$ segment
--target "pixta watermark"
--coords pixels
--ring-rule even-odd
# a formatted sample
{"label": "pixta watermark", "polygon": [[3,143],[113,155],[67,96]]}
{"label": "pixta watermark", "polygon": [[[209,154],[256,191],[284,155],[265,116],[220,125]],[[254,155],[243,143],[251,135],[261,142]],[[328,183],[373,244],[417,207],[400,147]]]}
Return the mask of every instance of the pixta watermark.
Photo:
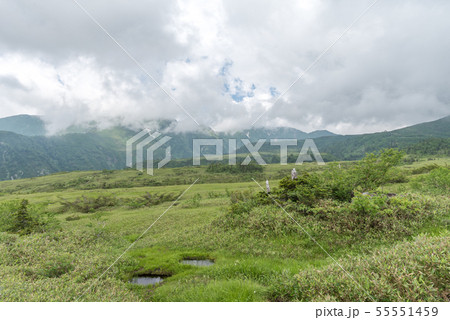
{"label": "pixta watermark", "polygon": [[[272,146],[278,147],[280,162],[281,165],[287,165],[288,161],[288,147],[295,147],[299,152],[295,164],[300,166],[304,162],[316,161],[318,165],[324,165],[325,163],[313,139],[300,140],[304,144],[299,148],[299,139],[260,139],[256,142],[252,142],[248,139],[221,139],[210,138],[206,139],[192,139],[192,160],[194,166],[200,166],[202,157],[208,161],[223,161],[226,157],[228,160],[228,165],[237,165],[238,145],[241,153],[246,153],[248,154],[240,164],[247,165],[253,160],[260,165],[265,165],[267,164],[261,155],[260,150],[264,145],[268,143]],[[169,141],[173,138],[156,131],[152,133],[149,129],[144,129],[126,142],[126,166],[131,168],[135,166],[137,170],[144,171],[144,163],[146,163],[146,173],[153,176],[154,170],[154,166],[155,152],[161,148],[165,148],[165,153],[164,158],[157,163],[157,168],[160,169],[170,162],[172,158]],[[216,149],[214,153],[204,153],[205,146]]]}

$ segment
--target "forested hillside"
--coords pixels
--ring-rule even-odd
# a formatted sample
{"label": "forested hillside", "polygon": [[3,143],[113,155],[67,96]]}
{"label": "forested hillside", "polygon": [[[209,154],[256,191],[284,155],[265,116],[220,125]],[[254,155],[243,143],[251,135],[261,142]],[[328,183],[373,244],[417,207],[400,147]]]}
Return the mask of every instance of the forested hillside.
{"label": "forested hillside", "polygon": [[[387,148],[398,148],[412,154],[422,155],[426,154],[449,155],[450,125],[450,116],[438,120],[388,132],[347,136],[335,135],[327,131],[317,131],[309,134],[292,128],[254,129],[233,134],[215,133],[209,130],[198,132],[177,133],[171,132],[165,133],[172,138],[170,142],[173,159],[187,159],[182,161],[174,161],[170,166],[191,165],[193,139],[209,138],[238,139],[240,158],[244,157],[249,151],[239,143],[240,139],[248,139],[253,142],[259,139],[267,139],[267,143],[260,149],[264,156],[267,163],[274,163],[279,162],[279,146],[270,146],[269,139],[278,139],[295,138],[299,140],[307,138],[313,138],[325,161],[361,159],[365,154]],[[121,127],[116,127],[106,130],[81,133],[72,133],[54,136],[27,136],[0,130],[0,180],[6,180],[39,176],[62,171],[116,169],[123,169],[125,165],[125,142],[137,132]],[[297,148],[293,147],[289,148],[290,155],[287,161],[295,163],[297,151],[302,144],[300,140]],[[155,158],[162,158],[164,150],[162,149],[156,153]],[[228,152],[228,143],[224,143],[224,153]],[[28,118],[33,123],[37,118]],[[34,134],[39,131],[35,127]],[[12,122],[17,122],[20,117]]]}

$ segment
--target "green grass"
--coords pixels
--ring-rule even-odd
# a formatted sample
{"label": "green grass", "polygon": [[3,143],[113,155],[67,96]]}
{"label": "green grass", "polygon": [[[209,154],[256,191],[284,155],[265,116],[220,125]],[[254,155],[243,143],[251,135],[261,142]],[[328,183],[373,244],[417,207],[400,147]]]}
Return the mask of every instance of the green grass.
{"label": "green grass", "polygon": [[[239,173],[231,174],[226,172],[222,173],[207,173],[207,166],[193,167],[169,168],[158,169],[153,177],[143,173],[132,169],[112,171],[114,170],[92,171],[77,171],[65,173],[57,173],[50,175],[37,178],[31,178],[19,180],[3,181],[1,183],[0,195],[45,193],[62,191],[85,190],[107,190],[126,189],[140,187],[167,186],[178,185],[189,185],[199,178],[199,184],[253,182],[252,178],[279,179],[288,174],[294,165],[290,164],[286,165],[274,164],[265,166],[263,173]],[[311,163],[305,163],[299,170],[310,171],[320,170],[320,167]]]}
{"label": "green grass", "polygon": [[[287,277],[275,284],[271,289],[272,298],[278,301],[288,300],[311,301],[426,301],[448,301],[448,284],[450,280],[450,276],[448,268],[450,243],[450,233],[445,233],[438,237],[420,236],[416,238],[411,242],[407,241],[395,245],[391,248],[384,248],[380,250],[375,250],[373,254],[364,257],[358,256],[341,259],[340,264],[355,278],[342,277],[342,271],[340,267],[334,264],[320,270],[304,270],[294,277]],[[360,285],[364,287],[365,291],[361,289]]]}
{"label": "green grass", "polygon": [[[289,294],[298,273],[333,268],[333,261],[299,228],[290,228],[288,232],[257,232],[262,227],[257,220],[252,221],[251,228],[222,228],[219,222],[225,218],[230,206],[230,194],[235,191],[259,192],[259,188],[251,179],[251,175],[208,174],[205,167],[160,169],[153,178],[132,170],[97,172],[75,172],[0,183],[0,203],[26,198],[33,205],[42,205],[44,211],[54,214],[60,228],[51,231],[20,236],[9,232],[0,232],[0,301],[89,301],[241,301],[308,300],[326,299],[326,295],[301,297]],[[394,242],[413,241],[418,234],[425,233],[430,237],[443,237],[449,225],[441,222],[448,219],[448,200],[444,195],[429,194],[425,196],[436,203],[435,212],[439,218],[425,222],[411,234],[396,238],[375,237],[357,238],[318,228],[318,222],[312,216],[298,217],[299,221],[335,259],[370,256],[378,250],[388,250]],[[146,194],[180,194],[198,177],[198,182],[97,282],[97,278],[171,205],[170,201],[142,207],[130,207],[130,202]],[[62,210],[64,201],[74,201],[83,197],[97,197],[102,195],[116,198],[114,205],[100,208],[92,212],[84,213],[72,208]],[[291,166],[269,165],[254,178],[262,182],[268,178],[274,187],[280,178],[290,173]],[[170,275],[162,284],[152,287],[141,287],[127,283],[132,276],[147,273]],[[180,260],[187,257],[209,258],[216,263],[210,267],[198,267],[181,264]],[[416,177],[410,171],[414,168],[434,163],[444,167],[448,162],[448,158],[400,167],[410,180]],[[412,192],[409,182],[384,184],[383,191]],[[313,164],[297,167],[298,171],[319,171],[324,169]],[[355,299],[364,299],[355,293]],[[342,162],[343,167],[350,165]],[[282,288],[276,286],[285,283]]]}

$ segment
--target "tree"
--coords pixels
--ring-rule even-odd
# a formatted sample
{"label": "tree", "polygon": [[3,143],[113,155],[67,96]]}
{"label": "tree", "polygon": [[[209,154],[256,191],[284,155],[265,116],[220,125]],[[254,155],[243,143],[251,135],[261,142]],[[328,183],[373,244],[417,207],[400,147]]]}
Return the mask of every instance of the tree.
{"label": "tree", "polygon": [[19,233],[24,234],[28,234],[32,232],[34,224],[36,223],[29,213],[28,210],[29,201],[25,199],[23,199],[20,204],[19,208],[17,210],[14,214],[14,221],[12,226],[10,229],[10,231]]}
{"label": "tree", "polygon": [[364,191],[375,189],[387,181],[388,173],[390,169],[399,164],[404,154],[404,153],[394,149],[383,149],[379,154],[371,153],[367,154],[357,165],[354,170],[354,174],[356,179],[356,187],[360,187]]}

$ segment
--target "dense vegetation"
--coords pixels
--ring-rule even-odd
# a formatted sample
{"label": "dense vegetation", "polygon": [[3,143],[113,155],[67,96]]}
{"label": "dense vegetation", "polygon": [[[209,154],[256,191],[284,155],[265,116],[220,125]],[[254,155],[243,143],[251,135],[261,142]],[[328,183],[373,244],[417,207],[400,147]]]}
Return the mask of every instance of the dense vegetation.
{"label": "dense vegetation", "polygon": [[254,163],[250,163],[247,165],[240,165],[242,164],[238,163],[235,165],[231,166],[226,164],[220,163],[213,163],[209,165],[208,166],[206,172],[211,173],[229,173],[236,174],[255,173],[259,173],[263,172],[263,167],[260,165]]}
{"label": "dense vegetation", "polygon": [[[234,134],[214,133],[209,131],[178,133],[173,132],[167,133],[171,138],[172,161],[167,165],[171,167],[192,166],[192,139],[222,138],[226,139],[237,139],[238,161],[242,161],[248,154],[248,150],[242,146],[240,139],[249,139],[253,144],[260,139],[266,139],[267,143],[260,149],[262,156],[267,163],[279,163],[279,146],[271,146],[269,141],[274,137],[278,139],[291,138],[299,139],[298,146],[289,148],[288,163],[295,163],[303,138],[313,138],[325,161],[360,160],[366,153],[377,152],[385,148],[397,148],[405,151],[413,156],[435,155],[444,156],[449,154],[450,124],[450,116],[438,120],[388,132],[357,135],[337,135],[324,131],[319,131],[308,134],[292,128],[282,128],[270,129],[260,128]],[[14,133],[16,121],[23,120],[14,118],[0,124],[0,180],[7,180],[47,175],[55,172],[81,170],[124,169],[125,163],[125,144],[136,132],[120,126],[100,131],[95,129],[83,131],[69,130],[67,134],[47,137],[41,136],[27,136]],[[25,117],[26,121],[20,128],[31,126],[39,119]],[[156,152],[155,159],[161,159],[165,156],[163,147]],[[159,122],[159,130],[164,131],[171,123]],[[202,152],[211,153],[215,151],[212,146],[206,146]],[[225,143],[223,152],[227,155],[229,143]],[[14,132],[3,131],[8,129]]]}
{"label": "dense vegetation", "polygon": [[[354,240],[371,237],[380,239],[401,238],[412,234],[427,222],[436,217],[437,204],[419,195],[406,194],[401,196],[395,194],[376,191],[380,186],[388,182],[395,165],[399,164],[402,156],[400,152],[391,149],[375,154],[368,154],[363,160],[344,169],[332,166],[319,173],[303,173],[295,179],[287,176],[279,181],[279,188],[274,188],[269,195],[262,191],[258,194],[240,193],[232,193],[232,203],[228,212],[225,216],[218,219],[217,224],[223,228],[245,230],[261,235],[279,235],[295,233],[298,226],[290,220],[300,220],[304,224],[315,224],[313,228],[317,234],[332,232]],[[438,192],[446,192],[450,183],[448,176],[449,168],[439,168],[431,171],[424,181],[424,185],[430,185],[430,179]],[[280,211],[280,206],[286,209],[289,214]]]}
{"label": "dense vegetation", "polygon": [[44,205],[30,205],[27,199],[23,199],[21,200],[14,200],[0,203],[0,232],[9,232],[23,235],[27,235],[35,232],[42,233],[48,231],[55,230],[58,226],[58,221],[54,219],[53,214],[46,212]]}
{"label": "dense vegetation", "polygon": [[[419,159],[411,164],[402,162],[402,153],[391,150],[366,155],[362,161],[334,163],[323,166],[311,164],[296,167],[299,176],[293,181],[290,176],[291,167],[272,165],[246,173],[222,170],[222,165],[185,168],[160,169],[154,177],[133,170],[62,173],[39,178],[0,182],[0,296],[3,301],[312,301],[404,301],[448,301],[448,264],[449,176],[448,157],[434,160]],[[127,282],[136,274],[152,274],[164,276],[164,282],[154,287],[142,287]],[[198,267],[179,263],[183,258],[208,258],[216,263],[210,267]],[[97,282],[98,277],[138,238],[132,249],[126,254]],[[253,177],[262,186],[267,178],[272,188],[269,195],[255,183]],[[355,281],[348,277],[333,259],[339,262]],[[197,178],[201,179],[183,194]]]}
{"label": "dense vegetation", "polygon": [[406,148],[406,152],[409,154],[413,154],[422,156],[431,155],[437,155],[450,156],[450,138],[429,138]]}
{"label": "dense vegetation", "polygon": [[[320,270],[304,270],[292,278],[287,278],[274,285],[271,292],[272,298],[278,301],[290,301],[294,300],[303,301],[372,301],[372,297],[378,301],[449,301],[447,286],[450,281],[450,275],[448,271],[448,266],[450,247],[449,237],[438,237],[432,238],[421,235],[410,242],[405,241],[392,247],[375,250],[369,257],[350,257],[341,261],[343,268],[355,277],[356,282],[349,277],[343,277],[341,268],[335,264]],[[367,291],[361,290],[359,283],[364,285]],[[376,278],[368,276],[377,274]]]}

